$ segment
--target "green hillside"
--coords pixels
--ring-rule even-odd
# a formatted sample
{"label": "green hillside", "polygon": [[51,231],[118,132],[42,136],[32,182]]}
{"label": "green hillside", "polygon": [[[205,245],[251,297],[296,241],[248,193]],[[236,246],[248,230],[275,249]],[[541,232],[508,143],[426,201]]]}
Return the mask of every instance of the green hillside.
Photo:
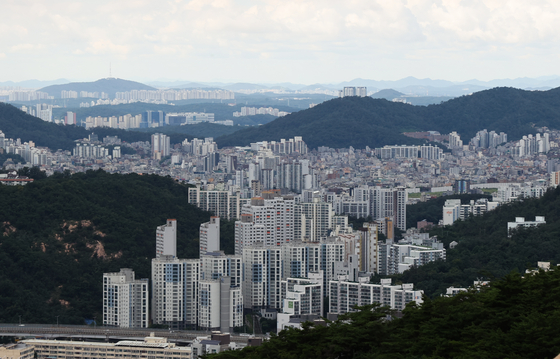
{"label": "green hillside", "polygon": [[[73,175],[57,174],[22,187],[0,186],[0,307],[0,322],[17,322],[20,314],[24,322],[53,323],[59,314],[61,323],[82,324],[84,318],[102,317],[102,274],[127,267],[135,270],[138,277],[146,278],[150,276],[151,259],[155,256],[155,229],[169,218],[178,219],[178,256],[184,258],[198,258],[198,240],[200,223],[208,221],[210,214],[187,204],[187,187],[169,178],[152,175],[147,176],[108,174],[102,171],[89,171]],[[222,238],[227,249],[225,241],[231,242],[233,227],[224,220]]]}
{"label": "green hillside", "polygon": [[[456,248],[447,250],[447,261],[433,262],[423,266],[409,270],[400,275],[395,276],[395,280],[407,283],[414,283],[417,288],[424,290],[427,295],[434,296],[444,293],[447,287],[467,287],[480,278],[499,278],[514,270],[522,272],[529,266],[533,266],[539,261],[551,261],[560,264],[560,193],[560,187],[547,192],[541,199],[529,199],[500,206],[496,209],[478,217],[472,217],[464,221],[459,220],[452,225],[430,231],[430,235],[437,235],[447,248],[452,241],[459,242]],[[533,221],[536,216],[545,216],[547,223],[536,228],[520,230],[508,239],[507,232],[507,222],[514,222],[516,217],[524,217],[528,220]]]}
{"label": "green hillside", "polygon": [[403,311],[403,318],[393,317],[387,321],[387,316],[391,314],[388,309],[371,306],[362,307],[359,311],[344,315],[324,326],[305,323],[302,330],[290,328],[279,333],[258,347],[247,347],[242,350],[224,352],[206,356],[213,359],[258,358],[280,359],[293,358],[321,358],[325,359],[364,358],[402,359],[407,358],[431,358],[435,359],[454,358],[523,358],[548,359],[555,358],[560,352],[560,309],[558,302],[560,291],[560,268],[547,272],[542,271],[523,277],[517,273],[511,273],[501,280],[495,281],[478,292],[474,290],[451,297],[440,297],[433,300],[426,299],[422,306],[410,305]]}
{"label": "green hillside", "polygon": [[311,149],[319,146],[364,148],[366,146],[375,147],[391,144],[410,144],[414,141],[400,134],[403,132],[436,130],[444,134],[457,131],[467,143],[478,131],[484,129],[506,132],[510,139],[517,139],[526,134],[535,133],[535,127],[545,126],[560,129],[560,88],[544,91],[528,91],[510,88],[496,88],[456,98],[437,105],[417,106],[392,102],[382,99],[351,97],[333,99],[310,109],[291,114],[259,127],[247,129],[218,139],[219,146],[247,145],[252,142],[302,136]]}
{"label": "green hillside", "polygon": [[65,84],[48,86],[41,89],[39,91],[48,93],[51,97],[60,98],[62,90],[71,91],[75,91],[79,93],[80,91],[95,92],[106,92],[111,98],[115,97],[116,92],[124,92],[134,90],[157,90],[154,88],[144,84],[132,81],[115,78],[105,78],[92,82],[76,82]]}

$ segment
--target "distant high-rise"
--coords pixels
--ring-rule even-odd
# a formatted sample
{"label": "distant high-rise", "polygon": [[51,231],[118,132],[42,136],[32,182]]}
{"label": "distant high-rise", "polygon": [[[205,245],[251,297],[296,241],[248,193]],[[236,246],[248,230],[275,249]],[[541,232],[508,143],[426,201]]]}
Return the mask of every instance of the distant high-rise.
{"label": "distant high-rise", "polygon": [[175,219],[168,219],[166,224],[157,227],[156,232],[156,258],[165,255],[170,255],[176,258],[176,247],[177,227],[177,223]]}
{"label": "distant high-rise", "polygon": [[344,87],[343,90],[339,91],[339,97],[347,97],[351,96],[366,97],[367,95],[367,88],[365,87]]}
{"label": "distant high-rise", "polygon": [[156,159],[160,159],[163,157],[170,155],[170,139],[167,135],[156,133],[151,136],[151,140],[152,158]]}
{"label": "distant high-rise", "polygon": [[65,125],[75,125],[76,123],[76,113],[74,113],[70,111],[68,111],[65,117]]}

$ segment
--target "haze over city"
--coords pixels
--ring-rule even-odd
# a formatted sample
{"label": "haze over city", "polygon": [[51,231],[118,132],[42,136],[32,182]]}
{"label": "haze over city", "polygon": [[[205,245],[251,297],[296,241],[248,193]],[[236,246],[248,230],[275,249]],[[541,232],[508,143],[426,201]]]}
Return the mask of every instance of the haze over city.
{"label": "haze over city", "polygon": [[543,0],[528,2],[522,1],[381,1],[359,0],[348,2],[329,1],[263,0],[256,1],[204,0],[156,2],[137,0],[82,2],[56,1],[47,2],[23,1],[3,3],[2,8],[7,15],[0,26],[0,77],[5,81],[69,79],[73,81],[88,81],[108,77],[110,64],[113,76],[138,81],[173,80],[270,83],[289,82],[306,84],[339,82],[359,78],[379,80],[395,80],[409,76],[457,81],[546,76],[555,74],[560,53],[558,48],[560,3]]}
{"label": "haze over city", "polygon": [[0,25],[0,358],[284,359],[289,358],[560,358],[560,142],[559,1],[481,0],[222,0],[18,1],[2,1],[3,21]]}

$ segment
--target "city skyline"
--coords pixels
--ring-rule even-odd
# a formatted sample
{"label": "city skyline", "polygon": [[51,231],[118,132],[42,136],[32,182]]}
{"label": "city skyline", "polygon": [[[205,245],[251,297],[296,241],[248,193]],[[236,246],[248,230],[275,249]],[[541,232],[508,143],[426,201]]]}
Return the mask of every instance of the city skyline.
{"label": "city skyline", "polygon": [[405,2],[357,1],[342,4],[332,1],[280,1],[275,0],[247,1],[219,0],[212,1],[192,0],[158,4],[135,0],[116,2],[101,1],[94,4],[76,3],[70,6],[58,0],[48,4],[25,2],[4,4],[5,11],[11,15],[0,26],[0,68],[2,81],[21,81],[34,78],[45,80],[67,77],[77,81],[91,80],[111,76],[145,82],[166,79],[195,81],[252,82],[334,83],[357,78],[395,80],[409,76],[456,81],[548,76],[556,74],[556,63],[560,54],[554,45],[558,40],[557,19],[560,15],[560,5],[542,0],[529,4],[519,1],[498,4],[488,0],[475,3],[418,1]]}

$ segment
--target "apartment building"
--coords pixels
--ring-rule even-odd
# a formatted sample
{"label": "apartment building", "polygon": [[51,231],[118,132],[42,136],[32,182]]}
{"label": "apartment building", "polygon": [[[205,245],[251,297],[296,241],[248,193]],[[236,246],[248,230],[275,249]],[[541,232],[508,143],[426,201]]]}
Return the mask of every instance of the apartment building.
{"label": "apartment building", "polygon": [[122,268],[120,272],[108,273],[103,273],[103,325],[114,326],[125,328],[147,328],[149,325],[149,291],[148,278],[135,280],[135,275],[133,270],[128,268]]}

